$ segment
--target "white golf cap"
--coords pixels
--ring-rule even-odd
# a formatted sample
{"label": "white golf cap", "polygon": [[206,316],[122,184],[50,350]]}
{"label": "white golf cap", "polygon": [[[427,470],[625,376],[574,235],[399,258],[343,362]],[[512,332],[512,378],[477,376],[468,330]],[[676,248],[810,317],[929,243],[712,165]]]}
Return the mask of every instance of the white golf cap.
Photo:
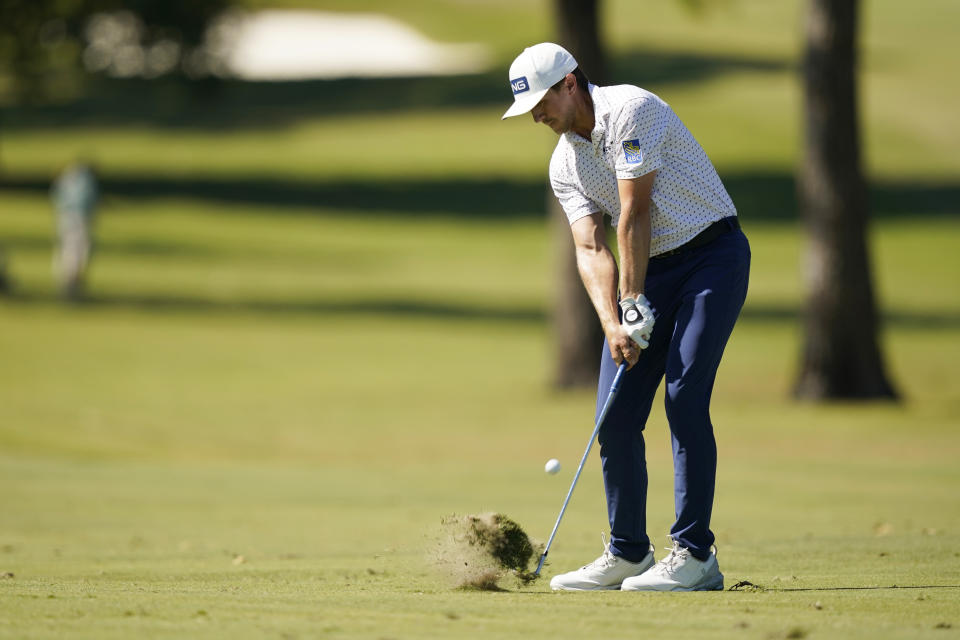
{"label": "white golf cap", "polygon": [[527,48],[514,60],[509,71],[509,78],[514,97],[514,104],[505,112],[502,119],[523,114],[533,109],[551,87],[577,68],[578,64],[572,55],[561,46],[551,43],[542,43]]}

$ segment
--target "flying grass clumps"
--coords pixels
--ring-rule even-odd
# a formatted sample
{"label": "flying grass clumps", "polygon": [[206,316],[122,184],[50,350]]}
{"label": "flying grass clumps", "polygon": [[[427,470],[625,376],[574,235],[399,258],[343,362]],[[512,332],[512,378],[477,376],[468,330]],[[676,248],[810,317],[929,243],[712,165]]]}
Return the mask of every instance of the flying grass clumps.
{"label": "flying grass clumps", "polygon": [[538,557],[542,546],[531,541],[520,525],[503,514],[487,513],[482,515],[448,516],[442,520],[442,534],[438,547],[436,561],[437,567],[451,578],[457,587],[498,590],[500,580],[512,574],[521,584],[528,584],[537,578],[528,568],[530,561]]}

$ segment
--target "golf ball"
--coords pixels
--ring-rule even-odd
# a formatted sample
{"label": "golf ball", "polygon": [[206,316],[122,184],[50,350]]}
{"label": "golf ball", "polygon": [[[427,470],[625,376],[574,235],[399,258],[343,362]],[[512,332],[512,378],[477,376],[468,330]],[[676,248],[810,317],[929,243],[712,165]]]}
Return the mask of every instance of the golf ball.
{"label": "golf ball", "polygon": [[556,474],[560,470],[561,466],[559,460],[555,459],[551,459],[546,462],[545,467],[546,473],[551,474]]}

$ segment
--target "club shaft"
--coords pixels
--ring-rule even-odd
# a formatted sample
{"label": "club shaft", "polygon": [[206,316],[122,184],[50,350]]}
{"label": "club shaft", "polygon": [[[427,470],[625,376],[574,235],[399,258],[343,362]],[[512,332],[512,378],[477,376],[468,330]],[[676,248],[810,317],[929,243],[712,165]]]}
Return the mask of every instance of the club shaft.
{"label": "club shaft", "polygon": [[548,541],[540,558],[534,575],[539,575],[568,505],[583,468],[605,418],[619,390],[621,378],[627,367],[626,360],[619,367],[587,445],[586,449],[582,457]]}

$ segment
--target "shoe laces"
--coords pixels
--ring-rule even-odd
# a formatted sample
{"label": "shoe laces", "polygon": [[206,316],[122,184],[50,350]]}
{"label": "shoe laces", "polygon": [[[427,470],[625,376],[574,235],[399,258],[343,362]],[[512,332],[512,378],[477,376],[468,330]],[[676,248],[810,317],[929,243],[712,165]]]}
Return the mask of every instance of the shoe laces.
{"label": "shoe laces", "polygon": [[681,546],[678,541],[674,540],[672,547],[665,548],[669,553],[658,565],[663,572],[671,573],[681,564],[691,557],[689,550]]}
{"label": "shoe laces", "polygon": [[611,567],[616,562],[616,558],[612,553],[606,540],[604,533],[601,532],[601,538],[603,546],[603,552],[600,557],[599,557],[591,563],[582,567],[582,569],[595,568],[601,569]]}

